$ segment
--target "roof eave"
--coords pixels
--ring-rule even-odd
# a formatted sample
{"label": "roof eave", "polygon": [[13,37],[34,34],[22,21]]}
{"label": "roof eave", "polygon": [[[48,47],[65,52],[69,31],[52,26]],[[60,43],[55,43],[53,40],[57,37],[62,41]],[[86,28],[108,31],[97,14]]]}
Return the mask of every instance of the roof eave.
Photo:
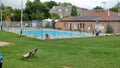
{"label": "roof eave", "polygon": [[120,20],[62,20],[59,22],[120,22]]}

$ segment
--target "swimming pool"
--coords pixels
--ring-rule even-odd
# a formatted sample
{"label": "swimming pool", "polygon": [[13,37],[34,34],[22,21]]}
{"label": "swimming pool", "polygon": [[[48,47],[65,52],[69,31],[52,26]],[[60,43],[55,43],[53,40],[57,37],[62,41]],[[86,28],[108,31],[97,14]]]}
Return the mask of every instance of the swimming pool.
{"label": "swimming pool", "polygon": [[[79,32],[63,31],[57,30],[22,30],[22,34],[27,35],[32,35],[37,37],[46,38],[46,34],[48,34],[50,38],[50,39],[55,38],[66,38],[77,37],[81,37],[86,36],[85,33]],[[20,33],[20,29],[18,32]]]}

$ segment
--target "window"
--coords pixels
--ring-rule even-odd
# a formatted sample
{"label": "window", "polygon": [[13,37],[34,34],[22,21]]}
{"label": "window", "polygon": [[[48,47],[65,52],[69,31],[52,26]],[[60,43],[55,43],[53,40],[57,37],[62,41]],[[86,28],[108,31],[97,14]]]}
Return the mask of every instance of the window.
{"label": "window", "polygon": [[53,6],[53,10],[56,10],[55,6],[54,8]]}
{"label": "window", "polygon": [[58,9],[58,12],[62,12],[62,10],[60,9]]}
{"label": "window", "polygon": [[66,7],[65,12],[68,12],[68,9]]}

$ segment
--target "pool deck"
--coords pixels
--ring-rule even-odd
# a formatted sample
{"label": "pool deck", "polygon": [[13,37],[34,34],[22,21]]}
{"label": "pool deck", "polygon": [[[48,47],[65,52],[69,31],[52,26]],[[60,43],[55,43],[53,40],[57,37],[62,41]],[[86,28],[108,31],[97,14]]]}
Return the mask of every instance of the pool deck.
{"label": "pool deck", "polygon": [[[56,36],[49,38],[48,38],[41,36],[28,35],[27,33],[27,35],[23,34],[21,35],[33,38],[42,39],[40,40],[53,39],[59,39],[72,38],[78,38],[91,37],[96,37],[95,33],[94,35],[91,33],[85,33],[85,36],[71,36],[73,35],[66,37],[68,36],[64,37],[60,36],[62,37],[58,36]],[[19,33],[20,29],[13,28],[9,30],[6,30],[6,31],[15,33],[20,35],[20,31]],[[70,32],[78,34],[81,32],[77,31],[67,31],[57,30],[55,31],[62,32]],[[112,34],[104,34],[100,33],[99,36],[114,35]],[[29,29],[30,30],[37,30],[40,31],[38,29]],[[56,29],[49,29],[51,31]],[[42,29],[45,30],[49,30],[47,29]],[[28,30],[28,29],[27,29],[27,30]]]}

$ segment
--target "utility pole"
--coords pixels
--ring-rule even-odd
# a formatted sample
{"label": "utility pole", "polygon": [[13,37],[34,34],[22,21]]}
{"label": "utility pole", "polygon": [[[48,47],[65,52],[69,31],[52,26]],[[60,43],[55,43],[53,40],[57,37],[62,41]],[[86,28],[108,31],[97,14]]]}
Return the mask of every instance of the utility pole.
{"label": "utility pole", "polygon": [[106,2],[102,2],[103,6],[104,11],[105,10],[105,6]]}
{"label": "utility pole", "polygon": [[3,30],[2,27],[2,23],[3,25],[2,20],[2,1],[0,0],[0,7],[1,13],[0,11],[1,17],[1,21],[0,25],[1,31]]}
{"label": "utility pole", "polygon": [[23,0],[21,0],[21,29],[20,34],[22,35],[23,23]]}
{"label": "utility pole", "polygon": [[118,16],[120,16],[120,2],[118,2]]}

